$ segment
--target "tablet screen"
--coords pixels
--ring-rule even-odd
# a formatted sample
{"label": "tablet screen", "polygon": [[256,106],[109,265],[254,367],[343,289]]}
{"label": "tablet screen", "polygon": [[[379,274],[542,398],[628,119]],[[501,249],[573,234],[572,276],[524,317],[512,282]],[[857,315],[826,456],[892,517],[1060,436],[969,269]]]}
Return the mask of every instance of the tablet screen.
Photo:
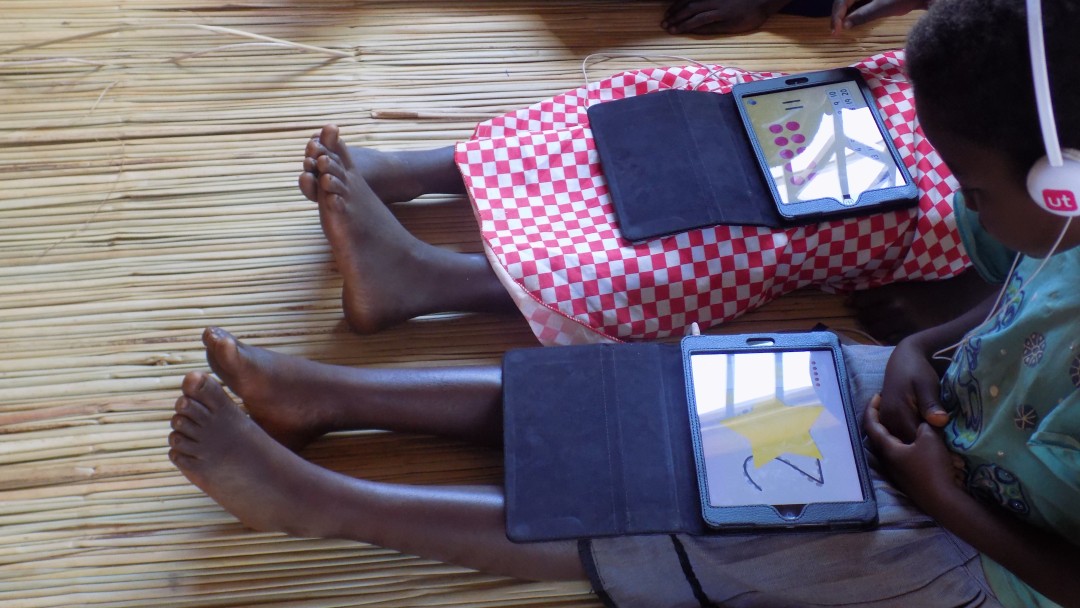
{"label": "tablet screen", "polygon": [[828,198],[853,205],[865,191],[905,185],[906,181],[887,146],[882,133],[856,82],[850,81],[745,96],[741,101],[766,162],[781,203],[786,204]]}
{"label": "tablet screen", "polygon": [[824,349],[776,352],[694,353],[689,357],[709,502],[714,507],[766,505],[800,505],[834,502],[856,502],[864,500],[831,350]]}

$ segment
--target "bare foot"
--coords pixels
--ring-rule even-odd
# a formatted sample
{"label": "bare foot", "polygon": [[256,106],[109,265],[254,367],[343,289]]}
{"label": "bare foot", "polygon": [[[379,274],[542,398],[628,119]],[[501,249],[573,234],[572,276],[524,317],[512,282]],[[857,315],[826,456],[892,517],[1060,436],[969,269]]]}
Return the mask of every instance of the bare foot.
{"label": "bare foot", "polygon": [[947,322],[970,310],[993,295],[998,288],[985,282],[975,270],[971,269],[954,278],[937,281],[915,281],[895,283],[853,294],[848,300],[848,305],[856,309],[856,317],[871,335],[882,342],[894,344],[910,334]]}
{"label": "bare foot", "polygon": [[331,498],[325,495],[326,481],[335,474],[305,461],[272,439],[235,405],[219,384],[203,372],[192,372],[184,378],[181,398],[176,403],[169,443],[169,458],[187,478],[248,527],[264,531],[278,531],[301,537],[324,537],[334,533],[333,523],[322,520],[319,515]]}
{"label": "bare foot", "polygon": [[242,400],[251,417],[270,437],[295,452],[323,434],[341,429],[337,414],[342,400],[355,401],[358,397],[355,390],[341,395],[341,383],[334,380],[328,372],[332,369],[328,366],[241,343],[225,330],[214,327],[205,329],[202,337],[210,367]]}
{"label": "bare foot", "polygon": [[342,300],[346,321],[358,333],[371,333],[422,314],[450,310],[439,305],[438,299],[445,290],[438,286],[448,280],[436,261],[446,259],[449,253],[416,239],[397,220],[373,191],[358,170],[350,149],[339,139],[337,127],[327,125],[320,134],[320,144],[326,152],[318,157],[317,166],[319,176],[317,190],[322,228],[330,243],[337,266],[344,279]]}
{"label": "bare foot", "polygon": [[[409,152],[388,152],[364,147],[350,146],[345,149],[352,162],[352,167],[348,170],[357,172],[358,177],[364,180],[383,203],[388,204],[410,201],[428,193],[409,160]],[[319,176],[318,161],[320,157],[325,155],[329,152],[321,142],[321,132],[312,137],[306,146],[302,172],[299,179],[300,190],[306,198],[314,202],[319,201],[318,180]]]}

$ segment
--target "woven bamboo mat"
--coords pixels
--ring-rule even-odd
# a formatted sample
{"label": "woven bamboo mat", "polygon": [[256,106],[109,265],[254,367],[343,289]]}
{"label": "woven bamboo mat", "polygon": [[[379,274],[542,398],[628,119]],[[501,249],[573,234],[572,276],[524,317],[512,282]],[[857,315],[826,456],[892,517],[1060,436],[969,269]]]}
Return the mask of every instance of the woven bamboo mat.
{"label": "woven bamboo mat", "polygon": [[[391,148],[439,147],[468,136],[475,121],[579,85],[581,58],[594,51],[635,50],[760,69],[802,70],[839,65],[902,44],[909,18],[879,25],[851,37],[831,38],[823,22],[779,17],[766,32],[724,39],[675,38],[658,31],[662,2],[366,1],[244,0],[222,4],[201,0],[4,0],[0,27],[0,459],[0,604],[7,606],[141,605],[436,606],[597,606],[585,583],[545,584],[503,579],[356,543],[289,538],[247,531],[178,474],[165,457],[168,421],[183,373],[206,367],[198,336],[205,325],[220,324],[253,343],[327,362],[356,365],[494,363],[506,348],[534,344],[523,320],[511,317],[449,315],[421,319],[370,337],[351,336],[341,323],[339,283],[313,207],[294,187],[306,138],[321,125],[336,121],[351,142]],[[328,438],[305,453],[318,463],[352,474],[415,483],[492,482],[501,478],[499,455],[434,439],[373,435]],[[464,200],[433,197],[399,209],[400,219],[421,238],[462,251],[479,251],[477,230]],[[781,299],[725,329],[805,328],[820,320],[843,323],[846,312],[837,298],[807,292]],[[591,77],[652,62],[625,58],[592,66]]]}

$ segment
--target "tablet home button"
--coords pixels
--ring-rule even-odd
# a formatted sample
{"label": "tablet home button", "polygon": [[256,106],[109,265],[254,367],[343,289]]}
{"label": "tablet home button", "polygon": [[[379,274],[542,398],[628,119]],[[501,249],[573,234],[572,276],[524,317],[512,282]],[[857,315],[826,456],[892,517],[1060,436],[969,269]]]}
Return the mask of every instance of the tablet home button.
{"label": "tablet home button", "polygon": [[788,520],[795,520],[801,517],[805,505],[795,504],[791,505],[775,505],[774,508],[783,519]]}

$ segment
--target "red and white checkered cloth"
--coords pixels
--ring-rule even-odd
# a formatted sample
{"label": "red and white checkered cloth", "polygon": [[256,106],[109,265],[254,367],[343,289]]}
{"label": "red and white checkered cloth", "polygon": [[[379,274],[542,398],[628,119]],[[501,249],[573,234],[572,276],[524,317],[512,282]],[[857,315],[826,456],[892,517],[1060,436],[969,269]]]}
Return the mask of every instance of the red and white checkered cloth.
{"label": "red and white checkered cloth", "polygon": [[779,75],[728,68],[681,67],[646,69],[620,74],[479,124],[472,139],[456,146],[456,159],[475,208],[488,258],[543,344],[566,344],[605,340],[642,340],[682,334],[693,321],[703,328],[726,321],[795,289],[814,284],[828,291],[863,289],[899,280],[931,280],[952,277],[970,265],[957,232],[950,200],[957,184],[922,132],[915,114],[911,87],[901,69],[904,53],[897,51],[874,56],[854,66],[862,72],[880,106],[885,124],[921,192],[918,208],[781,229],[740,226],[715,226],[636,244],[622,239],[585,112],[589,104],[672,88],[728,93],[734,83]]}

